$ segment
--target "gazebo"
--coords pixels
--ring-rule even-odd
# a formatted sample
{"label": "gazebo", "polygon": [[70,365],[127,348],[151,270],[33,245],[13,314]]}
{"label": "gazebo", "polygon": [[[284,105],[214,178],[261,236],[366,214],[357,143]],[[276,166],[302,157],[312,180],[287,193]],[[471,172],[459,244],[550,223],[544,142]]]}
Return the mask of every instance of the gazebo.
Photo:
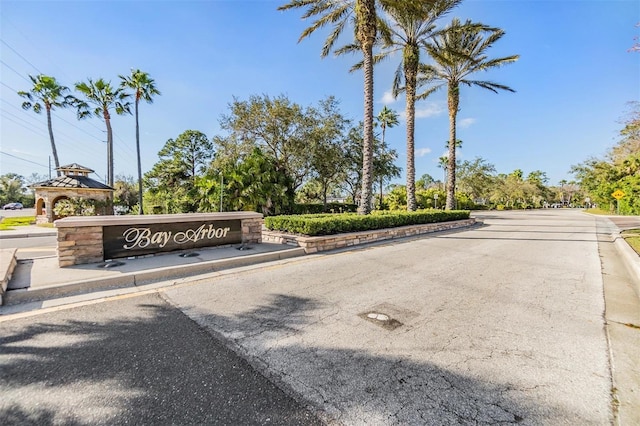
{"label": "gazebo", "polygon": [[82,198],[90,200],[102,202],[106,206],[99,214],[109,215],[113,215],[113,188],[88,177],[88,175],[95,171],[75,163],[56,168],[62,175],[49,180],[36,183],[31,185],[30,188],[35,190],[36,223],[51,223],[58,218],[52,210],[58,202],[65,199],[74,198]]}

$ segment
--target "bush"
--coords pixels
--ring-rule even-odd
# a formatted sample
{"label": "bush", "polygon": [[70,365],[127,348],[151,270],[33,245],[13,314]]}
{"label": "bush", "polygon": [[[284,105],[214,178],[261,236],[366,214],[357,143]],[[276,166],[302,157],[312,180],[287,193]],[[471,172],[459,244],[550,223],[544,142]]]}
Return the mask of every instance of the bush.
{"label": "bush", "polygon": [[103,214],[107,214],[107,210],[112,207],[105,202],[91,199],[80,198],[72,197],[72,198],[60,200],[55,205],[53,211],[58,217],[79,216],[93,216]]}
{"label": "bush", "polygon": [[294,214],[299,215],[315,214],[328,213],[342,213],[357,212],[357,205],[344,203],[331,202],[326,204],[326,208],[322,203],[296,203],[294,207]]}
{"label": "bush", "polygon": [[463,211],[422,210],[413,212],[391,211],[379,211],[369,215],[359,215],[351,213],[340,214],[294,215],[265,217],[264,224],[267,229],[312,236],[324,235],[389,228],[410,225],[444,222],[457,220],[468,219],[470,211]]}

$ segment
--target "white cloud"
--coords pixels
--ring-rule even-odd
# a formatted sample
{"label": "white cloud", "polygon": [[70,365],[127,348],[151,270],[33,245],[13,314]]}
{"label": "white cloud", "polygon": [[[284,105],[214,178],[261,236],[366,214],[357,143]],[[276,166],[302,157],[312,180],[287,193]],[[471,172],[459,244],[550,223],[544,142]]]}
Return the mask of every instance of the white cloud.
{"label": "white cloud", "polygon": [[[416,105],[415,114],[416,119],[422,118],[426,118],[442,114],[445,110],[444,105],[440,103],[431,102],[429,103],[423,103],[419,105]],[[406,115],[403,111],[402,118],[406,120]]]}
{"label": "white cloud", "polygon": [[393,96],[392,91],[385,91],[381,100],[381,102],[385,105],[389,105],[395,102],[396,102],[396,100]]}
{"label": "white cloud", "polygon": [[419,148],[415,150],[415,155],[418,157],[422,157],[432,152],[433,151],[429,148]]}
{"label": "white cloud", "polygon": [[463,128],[466,128],[470,126],[476,122],[477,120],[474,118],[464,118],[458,122],[459,126]]}

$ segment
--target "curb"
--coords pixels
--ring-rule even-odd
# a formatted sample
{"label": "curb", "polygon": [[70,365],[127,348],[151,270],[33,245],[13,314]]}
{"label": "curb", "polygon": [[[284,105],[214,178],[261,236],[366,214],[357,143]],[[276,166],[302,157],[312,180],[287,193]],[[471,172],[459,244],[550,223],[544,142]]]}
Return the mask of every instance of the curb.
{"label": "curb", "polygon": [[17,266],[16,254],[17,250],[16,248],[11,248],[7,249],[0,249],[0,305],[3,304],[8,285],[9,280],[11,279],[16,266]]}
{"label": "curb", "polygon": [[34,237],[57,236],[57,231],[53,231],[51,232],[31,233],[23,234],[25,233],[19,234],[0,234],[0,239],[26,238]]}
{"label": "curb", "polygon": [[193,264],[152,269],[144,271],[127,273],[118,276],[106,278],[98,278],[49,286],[33,289],[22,289],[12,290],[6,293],[4,306],[13,305],[75,295],[82,293],[93,292],[104,290],[139,286],[153,282],[167,281],[166,286],[174,284],[170,280],[215,272],[226,269],[291,258],[305,255],[304,248],[292,248],[284,250],[232,258],[214,260]]}
{"label": "curb", "polygon": [[616,232],[611,235],[618,251],[627,267],[632,279],[632,286],[637,296],[640,298],[640,257],[630,245],[625,241],[620,232]]}

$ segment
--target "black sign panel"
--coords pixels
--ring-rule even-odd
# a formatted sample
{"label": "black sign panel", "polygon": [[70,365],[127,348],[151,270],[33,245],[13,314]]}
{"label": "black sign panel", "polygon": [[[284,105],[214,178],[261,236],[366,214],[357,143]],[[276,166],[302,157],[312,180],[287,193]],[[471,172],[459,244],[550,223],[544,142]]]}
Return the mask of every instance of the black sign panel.
{"label": "black sign panel", "polygon": [[103,227],[103,246],[105,259],[111,259],[173,251],[215,246],[238,243],[242,242],[241,220],[230,220],[195,222],[163,223],[107,226]]}

